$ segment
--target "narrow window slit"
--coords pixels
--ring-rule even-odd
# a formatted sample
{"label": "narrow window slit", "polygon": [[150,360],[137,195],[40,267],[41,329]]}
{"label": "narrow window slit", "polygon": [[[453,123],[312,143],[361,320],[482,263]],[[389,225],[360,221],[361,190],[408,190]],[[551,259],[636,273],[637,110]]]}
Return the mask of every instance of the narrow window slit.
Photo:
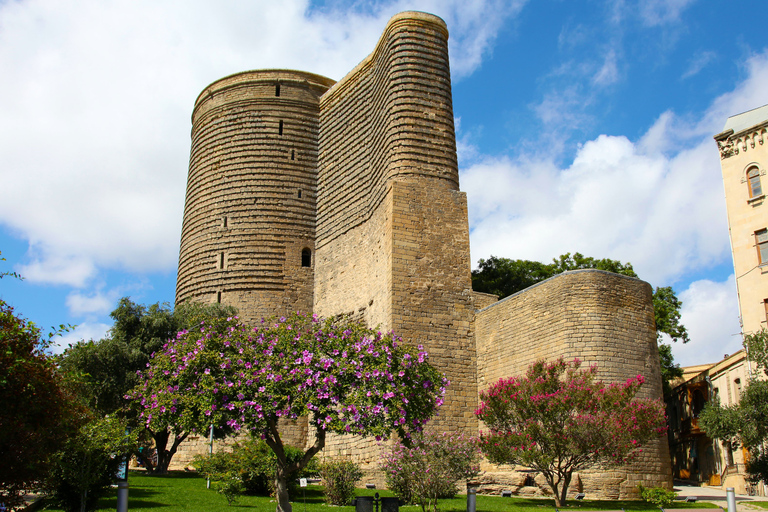
{"label": "narrow window slit", "polygon": [[275,96],[278,97],[280,96],[280,85],[278,82],[276,85],[275,92]]}
{"label": "narrow window slit", "polygon": [[284,124],[283,120],[280,120],[279,123],[279,135],[282,136],[283,134],[283,130]]}
{"label": "narrow window slit", "polygon": [[302,192],[300,188],[298,191],[298,198],[301,198],[302,196]]}
{"label": "narrow window slit", "polygon": [[295,150],[291,150],[291,160],[295,160]]}
{"label": "narrow window slit", "polygon": [[311,267],[311,250],[308,248],[304,248],[301,253],[302,259],[302,267]]}
{"label": "narrow window slit", "polygon": [[221,252],[220,255],[219,267],[220,269],[224,269],[224,256],[225,258],[224,252]]}
{"label": "narrow window slit", "polygon": [[223,227],[226,228],[228,227],[228,218],[229,217],[225,216],[223,218]]}
{"label": "narrow window slit", "polygon": [[220,291],[218,292],[217,293],[217,303],[221,303],[221,291]]}

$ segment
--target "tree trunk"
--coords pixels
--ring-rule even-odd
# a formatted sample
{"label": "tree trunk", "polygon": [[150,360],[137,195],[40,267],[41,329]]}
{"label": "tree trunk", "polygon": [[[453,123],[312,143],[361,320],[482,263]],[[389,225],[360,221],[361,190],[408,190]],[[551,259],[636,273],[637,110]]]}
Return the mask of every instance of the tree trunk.
{"label": "tree trunk", "polygon": [[275,476],[275,493],[277,505],[277,512],[292,512],[292,507],[289,498],[287,480],[290,475],[294,472],[303,469],[313,457],[318,452],[324,447],[325,441],[325,430],[318,428],[316,434],[315,443],[304,454],[302,458],[298,463],[288,464],[282,441],[277,428],[277,422],[276,421],[268,421],[269,429],[269,435],[265,436],[265,441],[272,450],[277,459],[277,470]]}
{"label": "tree trunk", "polygon": [[154,472],[158,474],[163,474],[167,473],[167,470],[170,459],[167,455],[167,450],[166,449],[170,433],[167,428],[157,432],[151,432],[153,438],[155,443],[155,447],[157,454],[157,463]]}
{"label": "tree trunk", "polygon": [[166,428],[165,430],[151,433],[155,443],[157,454],[157,465],[154,471],[158,474],[163,474],[167,473],[170,462],[177,451],[178,447],[187,437],[189,433],[185,433],[175,436],[170,449],[167,448],[169,439],[171,435],[170,430]]}
{"label": "tree trunk", "polygon": [[563,477],[561,482],[562,488],[561,486],[561,491],[560,506],[565,506],[567,495],[567,493],[571,478],[571,473],[566,473]]}
{"label": "tree trunk", "polygon": [[542,471],[546,481],[552,490],[556,508],[565,507],[568,488],[572,478],[573,471],[569,466],[566,470],[561,467],[556,470],[548,471]]}
{"label": "tree trunk", "polygon": [[286,468],[278,462],[278,468],[276,472],[275,483],[275,493],[277,505],[277,512],[292,512],[292,506],[290,502],[288,490]]}

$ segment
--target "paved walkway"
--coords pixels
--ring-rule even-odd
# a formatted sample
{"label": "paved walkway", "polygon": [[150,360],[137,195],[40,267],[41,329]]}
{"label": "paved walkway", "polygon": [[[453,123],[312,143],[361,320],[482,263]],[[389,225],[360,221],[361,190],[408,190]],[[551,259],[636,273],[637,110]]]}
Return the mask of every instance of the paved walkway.
{"label": "paved walkway", "polygon": [[[678,493],[678,499],[684,499],[688,497],[696,497],[698,501],[702,501],[712,503],[720,507],[724,510],[727,510],[727,506],[726,491],[718,488],[682,485],[674,484],[674,491]],[[768,497],[764,496],[751,496],[740,494],[736,494],[737,509],[740,511],[767,510],[756,506],[750,506],[750,502],[759,501],[768,501]]]}

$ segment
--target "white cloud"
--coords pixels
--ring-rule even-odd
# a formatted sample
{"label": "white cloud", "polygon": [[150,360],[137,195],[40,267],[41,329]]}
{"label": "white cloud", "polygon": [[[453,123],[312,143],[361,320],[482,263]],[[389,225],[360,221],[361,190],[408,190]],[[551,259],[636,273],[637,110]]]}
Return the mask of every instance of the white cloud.
{"label": "white cloud", "polygon": [[601,86],[607,86],[616,83],[619,79],[619,73],[617,65],[617,57],[615,49],[611,49],[606,52],[603,59],[603,64],[594,76],[592,80],[594,85]]}
{"label": "white cloud", "polygon": [[695,281],[685,290],[680,293],[679,297],[683,304],[681,312],[681,321],[687,327],[691,341],[687,344],[671,343],[675,361],[683,366],[716,362],[722,359],[725,354],[733,354],[741,348],[740,329],[736,287],[734,277],[732,274],[725,282],[715,282],[708,280]]}
{"label": "white cloud", "polygon": [[211,5],[204,1],[140,0],[133,2],[30,0],[0,3],[0,110],[0,162],[0,225],[31,242],[31,262],[22,269],[30,281],[85,286],[102,268],[144,272],[170,269],[176,264],[189,150],[189,117],[196,96],[205,85],[229,73],[256,68],[298,68],[339,79],[372,50],[388,18],[398,11],[416,8],[443,15],[451,28],[451,52],[454,76],[467,75],[480,65],[505,19],[516,14],[526,1],[480,0],[381,1],[364,11],[357,3],[346,10],[310,11],[308,0],[233,2]]}
{"label": "white cloud", "polygon": [[84,294],[78,291],[71,292],[66,299],[66,304],[71,315],[77,316],[92,315],[103,315],[109,313],[113,308],[119,297],[119,293],[115,290],[105,293],[99,289],[89,294]]}
{"label": "white cloud", "polygon": [[668,24],[676,22],[680,20],[680,16],[685,9],[695,2],[695,0],[640,0],[638,3],[640,17],[644,24],[648,26],[655,26]]}
{"label": "white cloud", "polygon": [[691,268],[709,266],[727,256],[729,250],[724,202],[718,162],[710,153],[717,153],[708,140],[668,158],[659,152],[645,153],[643,147],[625,138],[602,136],[583,145],[570,166],[561,170],[549,159],[488,160],[472,166],[462,174],[462,188],[468,192],[472,237],[473,261],[492,255],[547,261],[561,253],[578,251],[588,255],[631,261],[640,276],[656,285],[673,282]]}
{"label": "white cloud", "polygon": [[[725,206],[718,152],[711,136],[721,130],[728,116],[767,103],[768,51],[751,56],[745,64],[745,79],[735,90],[716,99],[700,119],[680,118],[670,111],[663,113],[636,143],[624,137],[602,135],[581,145],[570,165],[557,165],[557,149],[554,156],[543,153],[520,154],[514,158],[484,158],[465,168],[461,175],[462,189],[468,192],[473,262],[491,255],[546,261],[562,253],[578,251],[590,256],[611,258],[631,262],[641,277],[657,286],[673,284],[692,270],[712,267],[730,258]],[[547,149],[558,148],[559,141],[554,137],[542,141]]]}
{"label": "white cloud", "polygon": [[691,60],[688,67],[681,77],[681,79],[686,79],[696,75],[717,57],[716,53],[711,51],[702,51],[696,53]]}
{"label": "white cloud", "polygon": [[90,323],[84,322],[77,325],[76,329],[61,336],[55,339],[52,348],[52,352],[56,354],[60,354],[70,346],[80,341],[99,340],[105,337],[111,325],[100,323]]}
{"label": "white cloud", "polygon": [[74,287],[82,287],[96,272],[93,262],[86,257],[45,255],[42,259],[35,257],[29,264],[17,266],[18,273],[31,283],[43,283],[68,285]]}

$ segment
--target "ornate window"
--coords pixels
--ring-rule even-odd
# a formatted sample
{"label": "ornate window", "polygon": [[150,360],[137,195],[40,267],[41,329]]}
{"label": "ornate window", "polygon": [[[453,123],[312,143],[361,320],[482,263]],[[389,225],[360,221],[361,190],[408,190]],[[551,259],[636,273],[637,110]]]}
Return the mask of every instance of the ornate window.
{"label": "ornate window", "polygon": [[747,172],[747,177],[749,185],[749,190],[750,198],[755,198],[763,195],[763,193],[760,178],[760,170],[756,167],[750,167]]}
{"label": "ornate window", "polygon": [[763,264],[768,263],[768,229],[762,229],[755,232],[755,237],[757,250],[758,254],[759,264]]}

